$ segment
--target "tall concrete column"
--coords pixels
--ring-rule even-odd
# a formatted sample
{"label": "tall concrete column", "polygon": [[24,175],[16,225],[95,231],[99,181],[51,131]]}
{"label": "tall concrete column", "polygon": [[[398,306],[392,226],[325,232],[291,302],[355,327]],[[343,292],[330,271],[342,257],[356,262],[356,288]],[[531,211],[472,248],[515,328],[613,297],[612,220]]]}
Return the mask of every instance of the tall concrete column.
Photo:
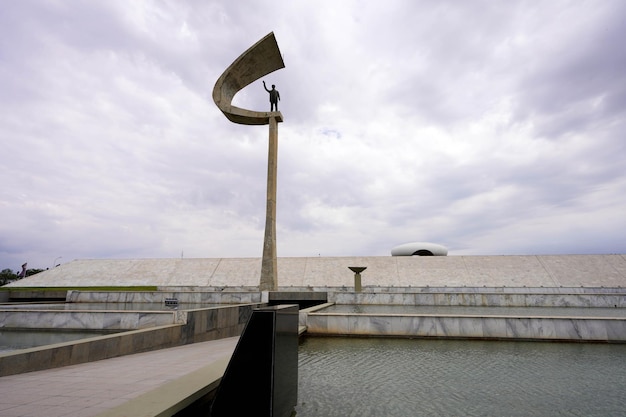
{"label": "tall concrete column", "polygon": [[273,32],[264,37],[238,57],[224,72],[217,80],[213,90],[213,101],[229,120],[235,123],[249,125],[262,125],[269,124],[269,145],[267,191],[266,221],[260,282],[259,287],[261,291],[274,291],[278,290],[277,269],[276,236],[276,200],[277,178],[277,157],[278,139],[277,124],[283,121],[281,112],[261,112],[244,109],[232,105],[232,100],[236,93],[251,83],[276,70],[284,68],[284,63]]}
{"label": "tall concrete column", "polygon": [[267,192],[266,217],[260,286],[260,291],[277,291],[278,287],[277,270],[276,229],[277,170],[278,152],[278,121],[277,117],[270,117],[269,122],[269,140],[268,159]]}

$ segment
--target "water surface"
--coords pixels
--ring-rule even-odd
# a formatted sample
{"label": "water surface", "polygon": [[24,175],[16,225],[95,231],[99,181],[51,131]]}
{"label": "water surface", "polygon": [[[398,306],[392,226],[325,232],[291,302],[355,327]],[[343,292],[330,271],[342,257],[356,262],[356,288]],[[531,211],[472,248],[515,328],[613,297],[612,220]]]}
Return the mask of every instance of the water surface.
{"label": "water surface", "polygon": [[368,338],[334,338],[310,337],[304,339],[299,348],[299,384],[297,417],[354,417],[459,416],[626,416],[626,344],[514,342]]}

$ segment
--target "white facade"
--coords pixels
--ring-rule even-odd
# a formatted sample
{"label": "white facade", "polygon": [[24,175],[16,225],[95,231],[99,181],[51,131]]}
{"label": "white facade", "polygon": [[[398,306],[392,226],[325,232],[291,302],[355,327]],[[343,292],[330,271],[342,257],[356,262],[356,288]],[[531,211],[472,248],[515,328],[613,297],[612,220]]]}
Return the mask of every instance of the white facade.
{"label": "white facade", "polygon": [[415,255],[426,256],[447,256],[448,250],[447,248],[441,245],[433,243],[425,242],[413,242],[407,243],[392,248],[391,253],[392,256],[411,256]]}

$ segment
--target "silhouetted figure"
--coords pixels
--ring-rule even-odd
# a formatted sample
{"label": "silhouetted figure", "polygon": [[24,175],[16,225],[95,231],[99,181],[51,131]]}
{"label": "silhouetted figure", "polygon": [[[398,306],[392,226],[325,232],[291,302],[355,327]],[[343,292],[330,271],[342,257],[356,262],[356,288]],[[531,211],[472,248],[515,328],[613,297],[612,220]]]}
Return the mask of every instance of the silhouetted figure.
{"label": "silhouetted figure", "polygon": [[272,85],[272,89],[271,90],[267,89],[265,82],[266,81],[263,81],[263,85],[265,89],[269,94],[270,95],[271,111],[278,111],[278,101],[280,101],[280,96],[279,91],[275,89],[275,85]]}

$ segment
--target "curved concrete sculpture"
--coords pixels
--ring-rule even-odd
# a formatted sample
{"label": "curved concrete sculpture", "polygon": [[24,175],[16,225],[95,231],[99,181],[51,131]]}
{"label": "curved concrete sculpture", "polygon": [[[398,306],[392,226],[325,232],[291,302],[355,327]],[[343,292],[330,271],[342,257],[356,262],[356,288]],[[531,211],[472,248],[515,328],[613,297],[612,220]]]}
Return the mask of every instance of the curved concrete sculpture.
{"label": "curved concrete sculpture", "polygon": [[213,90],[213,99],[217,106],[229,120],[235,123],[250,125],[260,125],[269,124],[270,117],[276,118],[278,122],[282,122],[282,115],[278,112],[261,112],[243,109],[232,105],[232,100],[236,93],[260,78],[272,72],[285,67],[279,48],[273,33],[271,32],[239,56],[224,72],[217,80]]}
{"label": "curved concrete sculpture", "polygon": [[441,245],[433,243],[425,242],[411,242],[394,247],[391,251],[391,256],[411,256],[415,255],[422,256],[447,256],[448,250],[447,248]]}

